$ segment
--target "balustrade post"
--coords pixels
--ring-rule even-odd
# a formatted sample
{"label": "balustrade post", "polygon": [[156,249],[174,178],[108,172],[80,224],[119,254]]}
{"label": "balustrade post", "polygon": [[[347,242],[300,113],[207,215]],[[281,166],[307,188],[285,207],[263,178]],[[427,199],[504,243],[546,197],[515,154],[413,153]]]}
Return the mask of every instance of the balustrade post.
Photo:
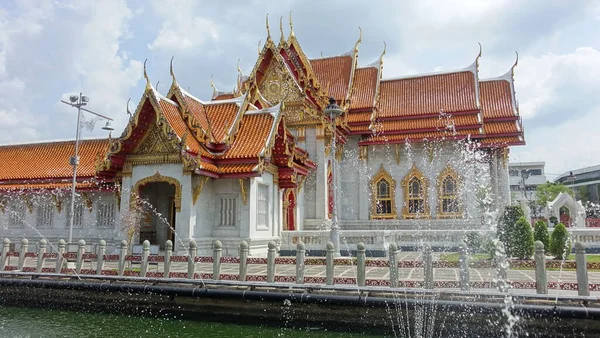
{"label": "balustrade post", "polygon": [[334,244],[331,242],[327,242],[326,247],[326,285],[334,285],[334,259],[335,251]]}
{"label": "balustrade post", "polygon": [[128,244],[126,240],[122,240],[120,244],[121,244],[120,249],[119,262],[118,269],[119,269],[118,273],[119,277],[124,275],[127,251],[128,249]]}
{"label": "balustrade post", "polygon": [[535,241],[534,246],[535,273],[536,279],[536,288],[537,294],[548,294],[547,284],[546,261],[544,245],[541,241]]}
{"label": "balustrade post", "polygon": [[360,288],[360,286],[365,286],[366,284],[366,247],[364,243],[360,241],[357,245],[357,284]]}
{"label": "balustrade post", "polygon": [[148,264],[149,264],[148,260],[150,252],[150,243],[148,240],[144,240],[143,245],[141,262],[140,275],[142,277],[146,277],[146,276],[148,269]]}
{"label": "balustrade post", "polygon": [[295,279],[296,284],[302,284],[304,283],[305,261],[305,246],[303,242],[302,241],[298,241],[296,251],[296,281]]}
{"label": "balustrade post", "polygon": [[242,281],[246,281],[247,269],[247,261],[249,250],[249,246],[247,242],[246,241],[242,241],[239,246],[240,257],[239,270],[239,280]]}
{"label": "balustrade post", "polygon": [[216,239],[213,243],[213,270],[212,279],[215,280],[220,280],[221,268],[222,246],[222,242]]}
{"label": "balustrade post", "polygon": [[18,270],[21,271],[24,265],[25,260],[25,256],[28,250],[28,240],[25,238],[21,240],[21,249],[18,264]]}
{"label": "balustrade post", "polygon": [[171,240],[167,240],[165,244],[165,248],[164,267],[164,271],[163,276],[164,278],[168,278],[170,277],[171,259],[173,248],[173,244]]}
{"label": "balustrade post", "polygon": [[189,242],[188,257],[188,263],[187,278],[190,279],[194,279],[195,269],[195,259],[197,255],[197,245],[195,240],[191,239]]}
{"label": "balustrade post", "polygon": [[430,245],[425,245],[423,249],[423,262],[424,284],[424,289],[434,289],[434,273],[433,266],[432,251]]}
{"label": "balustrade post", "polygon": [[587,262],[585,254],[585,248],[581,242],[576,242],[575,244],[576,266],[576,270],[578,290],[578,296],[589,296],[589,287],[587,266]]}
{"label": "balustrade post", "polygon": [[393,289],[398,287],[398,258],[397,260],[398,248],[394,242],[389,244],[388,260],[389,270],[390,285]]}
{"label": "balustrade post", "polygon": [[85,248],[86,242],[82,239],[83,240],[79,240],[78,245],[77,255],[76,268],[76,274],[80,274],[83,264],[83,256],[85,253]]}
{"label": "balustrade post", "polygon": [[98,248],[97,257],[97,261],[96,274],[101,276],[104,265],[104,257],[106,253],[106,249],[107,245],[105,240],[100,240]]}
{"label": "balustrade post", "polygon": [[62,269],[64,262],[64,254],[66,250],[66,242],[62,239],[60,239],[58,243],[58,249],[56,261],[56,265],[55,272],[58,273],[62,273]]}
{"label": "balustrade post", "polygon": [[2,253],[1,260],[2,262],[1,271],[5,271],[5,269],[7,265],[8,257],[8,253],[10,250],[10,246],[11,242],[10,239],[6,238],[4,238],[3,243]]}
{"label": "balustrade post", "polygon": [[469,261],[468,250],[467,246],[464,242],[459,245],[459,266],[460,286],[462,291],[470,291],[470,284]]}
{"label": "balustrade post", "polygon": [[275,264],[276,248],[276,244],[273,240],[268,242],[267,264],[267,282],[272,284],[275,280],[275,272],[276,268]]}
{"label": "balustrade post", "polygon": [[47,240],[45,239],[41,239],[39,243],[38,255],[36,271],[37,273],[41,273],[42,271],[43,266],[45,262],[45,256],[47,245]]}

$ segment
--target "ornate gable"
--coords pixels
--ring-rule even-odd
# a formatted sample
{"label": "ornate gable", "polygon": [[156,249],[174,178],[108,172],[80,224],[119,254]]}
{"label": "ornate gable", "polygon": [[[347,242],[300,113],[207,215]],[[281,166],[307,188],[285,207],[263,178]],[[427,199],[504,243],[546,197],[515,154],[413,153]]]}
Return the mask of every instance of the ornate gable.
{"label": "ornate gable", "polygon": [[140,143],[130,155],[144,155],[153,154],[157,155],[176,154],[179,152],[179,147],[166,137],[168,135],[164,135],[161,129],[154,123],[147,132]]}

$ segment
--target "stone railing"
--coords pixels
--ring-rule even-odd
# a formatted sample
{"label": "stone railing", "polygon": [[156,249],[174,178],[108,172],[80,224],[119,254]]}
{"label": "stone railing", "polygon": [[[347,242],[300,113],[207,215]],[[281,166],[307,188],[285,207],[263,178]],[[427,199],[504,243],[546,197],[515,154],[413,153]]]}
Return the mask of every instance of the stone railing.
{"label": "stone railing", "polygon": [[[599,263],[587,263],[583,245],[576,242],[575,249],[576,261],[561,262],[562,266],[576,268],[577,282],[547,282],[546,267],[555,267],[554,261],[546,261],[543,244],[537,241],[535,245],[535,259],[531,261],[507,261],[499,259],[485,264],[470,264],[467,246],[463,243],[459,247],[459,257],[458,262],[434,261],[430,245],[423,245],[421,261],[404,261],[398,259],[400,251],[396,243],[389,243],[386,259],[371,259],[366,257],[366,244],[359,242],[356,246],[356,257],[336,257],[332,242],[324,244],[325,257],[306,257],[306,245],[300,241],[296,245],[296,257],[277,257],[277,244],[269,241],[267,258],[249,258],[249,246],[245,241],[239,244],[240,257],[224,257],[221,241],[213,241],[212,256],[197,256],[197,246],[195,241],[190,241],[187,255],[173,255],[171,242],[167,240],[163,254],[152,254],[149,241],[144,241],[140,254],[128,254],[128,242],[122,241],[116,254],[106,254],[106,241],[99,241],[97,253],[86,253],[86,242],[80,239],[76,252],[66,252],[66,242],[60,240],[56,253],[47,253],[47,242],[44,238],[38,243],[36,251],[29,251],[29,243],[26,238],[21,241],[20,251],[11,251],[11,241],[4,238],[0,261],[0,272],[17,271],[21,273],[51,274],[83,276],[87,275],[126,276],[154,278],[210,279],[215,280],[247,281],[273,283],[318,284],[353,284],[359,286],[415,287],[428,289],[453,288],[467,291],[473,288],[494,288],[506,292],[508,288],[535,289],[541,294],[547,293],[548,289],[577,290],[579,295],[588,296],[590,291],[600,291],[600,284],[588,284],[588,269],[600,269]],[[522,266],[535,268],[535,282],[507,281],[507,269],[518,262]],[[496,269],[498,278],[487,281],[471,281],[470,270],[475,267]],[[401,280],[398,273],[401,268],[423,268],[423,280]],[[443,268],[458,269],[458,280],[434,280],[434,270]],[[367,274],[375,270],[382,272],[379,279]],[[308,275],[309,268],[320,267],[319,273]],[[354,277],[343,277],[349,268],[354,271]],[[276,273],[278,268],[296,273]],[[256,273],[256,269],[249,268],[259,266],[262,273]],[[139,264],[139,268],[132,268],[132,264]],[[156,271],[150,271],[153,265]]]}

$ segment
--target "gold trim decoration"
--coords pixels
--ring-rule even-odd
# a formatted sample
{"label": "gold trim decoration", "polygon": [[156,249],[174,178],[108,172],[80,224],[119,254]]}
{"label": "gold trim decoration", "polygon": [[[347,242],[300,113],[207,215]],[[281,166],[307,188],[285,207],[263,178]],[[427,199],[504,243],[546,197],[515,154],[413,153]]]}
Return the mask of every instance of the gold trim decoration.
{"label": "gold trim decoration", "polygon": [[5,214],[6,202],[6,200],[4,199],[0,199],[0,211],[4,214]]}
{"label": "gold trim decoration", "polygon": [[[438,193],[437,199],[438,203],[438,212],[437,217],[438,219],[455,218],[463,218],[463,206],[460,200],[460,188],[462,184],[462,180],[457,172],[449,166],[448,166],[442,170],[437,179]],[[453,199],[458,206],[458,212],[444,212],[443,207],[443,200],[446,199]],[[445,184],[446,179],[450,179],[454,181],[454,188],[453,195],[445,195]]]}
{"label": "gold trim decoration", "polygon": [[92,212],[92,208],[93,204],[91,199],[89,195],[85,192],[82,192],[81,195],[90,213]]}
{"label": "gold trim decoration", "polygon": [[[289,227],[290,226],[288,222],[289,218],[289,211],[288,213],[289,205],[289,198],[290,194],[293,194],[296,205],[297,207],[297,194],[294,190],[293,188],[289,188],[287,189],[286,189],[283,195],[283,201],[282,205],[283,211],[283,230],[290,230]],[[294,229],[296,226],[295,222],[296,220],[296,210],[294,207]]]}
{"label": "gold trim decoration", "polygon": [[509,161],[509,148],[505,148],[507,147],[503,148],[502,147],[502,152],[503,168],[507,168],[507,165]]}
{"label": "gold trim decoration", "polygon": [[[376,174],[371,180],[370,183],[371,191],[372,191],[370,219],[396,219],[398,218],[395,200],[395,192],[396,182],[391,175],[387,172],[382,163],[379,170]],[[389,201],[390,205],[391,213],[377,213],[377,206],[381,201]],[[381,181],[388,185],[389,196],[384,198],[378,195],[378,187]]]}
{"label": "gold trim decoration", "polygon": [[[411,168],[402,181],[402,187],[404,191],[404,200],[402,212],[403,219],[431,219],[430,208],[428,200],[428,193],[429,183],[427,179],[420,170],[418,170],[414,162]],[[419,213],[411,213],[409,209],[410,200],[422,200],[422,204],[423,212]],[[409,186],[414,180],[418,180],[419,184],[419,190],[418,195],[411,197],[411,190]]]}
{"label": "gold trim decoration", "polygon": [[193,201],[193,205],[195,205],[199,196],[200,195],[203,188],[203,187],[208,180],[210,178],[207,176],[202,176],[201,175],[200,180],[197,185],[193,188],[193,195],[192,193]]}
{"label": "gold trim decoration", "polygon": [[396,163],[399,164],[400,164],[400,144],[396,144],[395,147]]}
{"label": "gold trim decoration", "polygon": [[117,181],[115,185],[116,188],[114,192],[116,200],[117,200],[117,206],[119,213],[121,209],[121,182]]}
{"label": "gold trim decoration", "polygon": [[150,176],[137,181],[130,193],[130,204],[135,202],[134,195],[138,194],[141,187],[149,183],[164,182],[175,186],[175,193],[174,200],[176,211],[179,212],[181,211],[181,201],[182,197],[181,186],[180,182],[174,178],[161,175],[158,171],[152,176]]}
{"label": "gold trim decoration", "polygon": [[20,196],[22,196],[22,200],[24,201],[27,208],[30,214],[32,213],[33,208],[33,204],[28,195],[26,194],[24,194]]}
{"label": "gold trim decoration", "polygon": [[51,194],[53,201],[54,202],[57,209],[58,213],[62,213],[62,201],[55,193]]}
{"label": "gold trim decoration", "polygon": [[239,179],[240,188],[241,190],[241,194],[244,206],[245,205],[247,205],[248,199],[248,190],[249,190],[246,186],[246,185],[249,181],[249,179]]}
{"label": "gold trim decoration", "polygon": [[359,159],[362,160],[367,160],[368,158],[368,146],[364,145],[360,145],[362,146],[359,146]]}

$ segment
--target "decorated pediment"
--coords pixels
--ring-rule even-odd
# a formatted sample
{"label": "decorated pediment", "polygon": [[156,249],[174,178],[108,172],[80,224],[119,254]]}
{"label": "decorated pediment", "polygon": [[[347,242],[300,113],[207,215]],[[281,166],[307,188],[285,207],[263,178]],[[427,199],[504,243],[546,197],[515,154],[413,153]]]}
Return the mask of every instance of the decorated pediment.
{"label": "decorated pediment", "polygon": [[287,68],[278,60],[274,60],[269,66],[259,85],[259,89],[264,98],[273,104],[277,104],[281,102],[294,101],[300,101],[304,100],[304,96]]}
{"label": "decorated pediment", "polygon": [[152,125],[146,134],[139,144],[132,153],[132,155],[156,155],[171,154],[178,153],[179,147],[176,142],[173,141],[174,137],[169,138],[156,124]]}

